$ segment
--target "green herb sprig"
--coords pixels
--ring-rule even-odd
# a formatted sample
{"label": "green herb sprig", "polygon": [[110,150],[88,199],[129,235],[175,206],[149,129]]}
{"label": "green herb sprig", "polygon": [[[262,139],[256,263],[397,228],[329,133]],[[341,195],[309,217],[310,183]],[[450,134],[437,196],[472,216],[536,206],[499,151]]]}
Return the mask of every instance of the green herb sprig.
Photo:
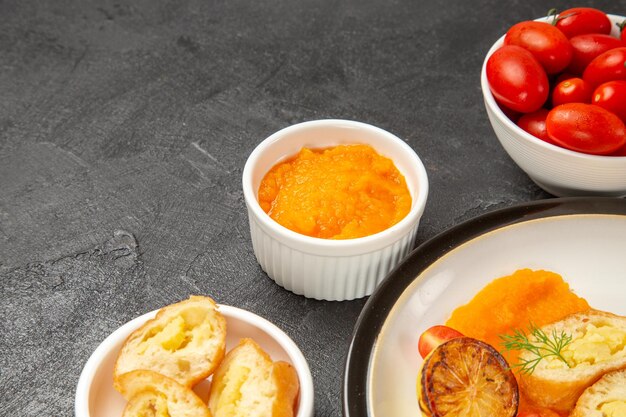
{"label": "green herb sprig", "polygon": [[527,359],[520,358],[518,363],[511,365],[511,369],[516,369],[521,372],[529,375],[533,373],[540,361],[549,357],[556,357],[570,367],[568,363],[561,353],[565,347],[572,342],[572,336],[562,331],[560,334],[555,330],[549,335],[535,325],[531,323],[528,329],[529,334],[517,328],[512,335],[500,335],[505,352],[515,351],[528,351],[534,354],[534,357]]}

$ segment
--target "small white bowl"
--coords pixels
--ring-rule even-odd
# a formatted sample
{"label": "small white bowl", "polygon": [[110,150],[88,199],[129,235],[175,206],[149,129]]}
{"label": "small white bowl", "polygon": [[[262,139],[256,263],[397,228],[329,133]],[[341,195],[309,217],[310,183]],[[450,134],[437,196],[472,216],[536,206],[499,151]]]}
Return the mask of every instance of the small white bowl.
{"label": "small white bowl", "polygon": [[[294,293],[317,299],[341,301],[358,298],[371,294],[377,285],[387,274],[409,251],[414,243],[419,222],[425,207],[428,191],[427,175],[423,164],[410,146],[394,135],[382,129],[363,123],[344,120],[320,120],[297,124],[278,131],[262,142],[249,156],[243,172],[243,189],[247,207],[254,252],[261,267],[275,282]],[[263,177],[276,164],[298,153],[302,147],[321,148],[335,146],[342,144],[369,144],[380,154],[391,159],[405,178],[412,200],[412,207],[407,216],[395,225],[381,232],[361,238],[341,240],[320,239],[303,235],[290,230],[275,222],[260,206],[257,199],[257,193]]]}
{"label": "small white bowl", "polygon": [[[626,157],[604,156],[590,155],[573,151],[553,145],[535,137],[519,127],[505,115],[496,102],[490,90],[486,74],[486,65],[489,58],[504,43],[504,35],[491,47],[484,61],[481,74],[481,85],[488,117],[499,141],[510,156],[529,176],[536,184],[546,191],[557,196],[607,196],[622,197],[626,196]],[[612,25],[612,36],[618,36],[618,29],[615,23],[624,21],[626,17],[609,15]],[[546,18],[536,19],[545,22]]]}
{"label": "small white bowl", "polygon": [[[121,417],[126,403],[122,396],[113,389],[113,369],[115,361],[124,342],[131,333],[156,315],[156,310],[133,319],[119,328],[105,339],[94,352],[85,365],[78,381],[75,402],[75,417]],[[227,323],[226,352],[236,346],[241,338],[248,337],[252,338],[275,360],[285,360],[293,365],[299,377],[300,388],[297,417],[313,417],[314,405],[313,381],[309,367],[302,353],[293,341],[281,330],[270,322],[252,313],[235,307],[220,305],[219,310],[225,318]],[[210,378],[194,387],[194,391],[205,401],[207,400]]]}

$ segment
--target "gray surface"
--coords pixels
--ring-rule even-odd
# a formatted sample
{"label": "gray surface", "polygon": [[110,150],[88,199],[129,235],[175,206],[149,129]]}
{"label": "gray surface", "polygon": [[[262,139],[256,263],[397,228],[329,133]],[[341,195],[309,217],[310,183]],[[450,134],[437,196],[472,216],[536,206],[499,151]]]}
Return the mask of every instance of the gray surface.
{"label": "gray surface", "polygon": [[[123,323],[140,314],[194,294],[209,294],[219,302],[248,309],[273,321],[295,340],[309,361],[315,382],[317,416],[340,416],[342,370],[353,327],[365,300],[339,303],[308,300],[280,289],[260,270],[252,252],[240,180],[244,162],[256,144],[276,130],[300,121],[331,117],[361,120],[384,128],[405,139],[423,159],[430,177],[431,192],[418,237],[418,243],[464,220],[491,209],[548,196],[515,166],[498,144],[485,116],[479,84],[479,74],[484,54],[497,37],[515,21],[541,16],[548,7],[543,1],[301,1],[144,1],[123,4],[112,2],[0,2],[0,415],[57,416],[72,415],[74,389],[82,366],[101,340]],[[626,14],[626,0],[586,2],[616,14]],[[565,8],[569,3],[555,0],[550,6]]]}

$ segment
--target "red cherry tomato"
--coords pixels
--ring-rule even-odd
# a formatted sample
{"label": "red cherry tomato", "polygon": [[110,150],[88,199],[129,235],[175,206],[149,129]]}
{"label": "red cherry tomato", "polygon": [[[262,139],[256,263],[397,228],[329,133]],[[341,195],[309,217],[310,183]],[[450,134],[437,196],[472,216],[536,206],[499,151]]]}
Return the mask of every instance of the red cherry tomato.
{"label": "red cherry tomato", "polygon": [[545,109],[541,109],[535,112],[526,114],[521,117],[517,122],[518,126],[527,132],[536,137],[550,143],[555,144],[549,137],[547,133],[546,126],[546,120],[549,110]]}
{"label": "red cherry tomato", "polygon": [[559,74],[554,82],[554,84],[555,86],[561,82],[572,78],[576,78],[578,76],[576,75],[568,72],[564,72],[564,73]]}
{"label": "red cherry tomato", "polygon": [[556,24],[556,27],[562,31],[568,39],[575,36],[590,33],[609,34],[611,30],[611,23],[607,15],[601,11],[593,8],[580,7],[578,8],[571,8],[559,13]]}
{"label": "red cherry tomato", "polygon": [[626,43],[626,21],[625,19],[622,23],[618,24],[621,34],[621,40]]}
{"label": "red cherry tomato", "polygon": [[618,81],[613,81],[602,84],[598,87],[596,89],[593,94],[591,103],[599,106],[615,114],[626,124],[626,80],[620,80]]}
{"label": "red cherry tomato", "polygon": [[520,117],[523,113],[507,108],[504,104],[500,103],[497,99],[496,101],[498,105],[502,111],[509,119],[515,123],[519,120]]}
{"label": "red cherry tomato", "polygon": [[626,47],[621,47],[607,51],[597,57],[589,63],[583,74],[583,79],[595,87],[603,83],[610,81],[626,79]]}
{"label": "red cherry tomato", "polygon": [[456,338],[463,337],[463,334],[449,327],[441,325],[437,325],[428,329],[423,333],[421,335],[418,342],[418,349],[422,358],[424,358],[434,349],[441,344],[449,340]]}
{"label": "red cherry tomato", "polygon": [[530,51],[543,67],[548,74],[555,74],[560,72],[568,66],[572,58],[572,47],[570,43],[563,33],[554,26],[545,22],[529,21],[525,21],[516,24],[510,28],[506,35],[504,42],[505,45],[514,45],[519,46]]}
{"label": "red cherry tomato", "polygon": [[547,99],[549,91],[548,79],[544,69],[529,51],[518,46],[510,45],[505,45],[493,53],[487,62],[486,71],[491,91],[498,102],[513,110],[524,113],[532,112],[541,108]]}
{"label": "red cherry tomato", "polygon": [[571,103],[591,103],[593,89],[590,84],[589,84],[580,78],[571,78],[561,82],[554,87],[552,94],[552,105],[555,107],[562,104]]}
{"label": "red cherry tomato", "polygon": [[613,153],[609,155],[613,156],[626,156],[626,145],[620,148],[616,151]]}
{"label": "red cherry tomato", "polygon": [[626,143],[626,126],[616,115],[596,105],[580,103],[569,103],[558,106],[551,110],[546,119],[546,126],[549,137],[559,145],[571,150],[590,154],[607,155],[614,152]]}
{"label": "red cherry tomato", "polygon": [[618,39],[609,35],[599,34],[586,34],[573,37],[570,40],[573,50],[573,56],[570,65],[566,70],[577,75],[581,75],[587,66],[592,60],[606,51],[624,46],[624,44]]}
{"label": "red cherry tomato", "polygon": [[544,417],[539,412],[532,410],[534,411],[521,411],[515,416],[518,417]]}
{"label": "red cherry tomato", "polygon": [[516,417],[561,417],[556,413],[548,409],[542,409],[540,410],[534,409],[530,410],[523,410],[518,413]]}

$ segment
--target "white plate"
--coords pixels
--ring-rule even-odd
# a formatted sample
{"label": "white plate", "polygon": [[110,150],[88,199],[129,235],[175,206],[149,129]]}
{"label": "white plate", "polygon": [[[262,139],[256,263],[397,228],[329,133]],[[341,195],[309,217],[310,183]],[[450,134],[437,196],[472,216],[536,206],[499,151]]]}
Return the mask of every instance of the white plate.
{"label": "white plate", "polygon": [[[131,333],[157,314],[156,310],[134,319],[120,327],[103,341],[90,357],[82,371],[77,387],[75,405],[76,417],[120,417],[126,404],[122,396],[113,389],[113,367],[118,354],[124,342]],[[227,323],[226,352],[236,346],[241,338],[248,337],[253,339],[271,356],[274,361],[283,360],[292,364],[298,373],[300,386],[299,402],[297,417],[313,417],[313,390],[312,377],[307,363],[302,353],[292,340],[281,330],[270,322],[250,312],[235,307],[220,305],[219,309],[225,318]],[[195,386],[194,390],[203,400],[207,399],[209,384],[208,380]]]}
{"label": "white plate", "polygon": [[[364,408],[371,417],[414,417],[420,415],[416,394],[416,379],[422,360],[417,351],[418,336],[432,325],[443,324],[455,308],[466,303],[482,288],[494,279],[524,268],[551,270],[560,274],[575,292],[587,300],[592,307],[626,316],[626,201],[617,199],[555,199],[504,210],[477,218],[446,233],[417,249],[385,282],[379,293],[375,293],[365,307],[358,324],[346,369],[344,409],[346,415],[355,416]],[[357,348],[367,343],[368,338],[373,341],[370,349]],[[355,386],[366,393],[360,400]],[[359,373],[356,368],[365,364],[366,371]]]}

